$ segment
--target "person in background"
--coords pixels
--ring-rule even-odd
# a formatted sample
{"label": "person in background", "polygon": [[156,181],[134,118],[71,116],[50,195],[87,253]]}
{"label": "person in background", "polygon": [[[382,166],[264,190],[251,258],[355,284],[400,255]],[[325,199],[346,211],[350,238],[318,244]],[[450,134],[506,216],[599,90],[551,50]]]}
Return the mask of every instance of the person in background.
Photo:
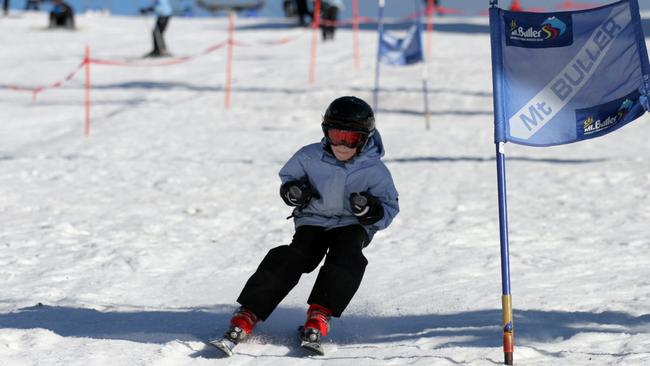
{"label": "person in background", "polygon": [[520,12],[524,10],[523,9],[521,5],[520,0],[513,0],[511,3],[509,10],[512,11],[516,12]]}
{"label": "person in background", "polygon": [[182,13],[181,13],[183,17],[194,17],[194,11],[191,5],[187,5],[182,11]]}
{"label": "person in background", "polygon": [[151,5],[151,6],[140,9],[140,13],[143,14],[154,12],[157,16],[156,24],[153,31],[153,50],[144,57],[159,57],[172,56],[168,50],[164,38],[164,33],[167,27],[173,11],[169,0],[154,0]]}
{"label": "person in background", "polygon": [[308,8],[307,0],[295,0],[296,2],[296,6],[299,24],[301,26],[305,26],[308,24],[304,18],[308,17],[313,19],[313,13],[310,12]]}
{"label": "person in background", "polygon": [[39,10],[40,8],[40,0],[28,0],[26,1],[25,10]]}
{"label": "person in background", "polygon": [[[439,0],[433,0],[433,4],[434,8],[440,6],[439,4]],[[423,0],[425,7],[428,6],[429,2],[429,0]]]}
{"label": "person in background", "polygon": [[441,6],[439,0],[433,0],[432,5],[432,9],[429,9],[429,0],[423,0],[425,12],[426,16],[427,14],[428,16],[430,11],[432,13],[429,15],[437,15],[441,16],[444,15],[443,9],[439,8]]}
{"label": "person in background", "polygon": [[337,24],[338,14],[345,9],[344,8],[342,0],[321,0],[321,17],[323,21],[322,27],[322,37],[323,41],[327,41],[329,39],[333,40]]}
{"label": "person in background", "polygon": [[6,17],[8,15],[8,11],[10,4],[10,0],[4,0],[3,3],[3,13]]}
{"label": "person in background", "polygon": [[49,28],[58,28],[75,29],[74,11],[70,5],[66,3],[61,0],[53,0],[53,7],[49,15]]}

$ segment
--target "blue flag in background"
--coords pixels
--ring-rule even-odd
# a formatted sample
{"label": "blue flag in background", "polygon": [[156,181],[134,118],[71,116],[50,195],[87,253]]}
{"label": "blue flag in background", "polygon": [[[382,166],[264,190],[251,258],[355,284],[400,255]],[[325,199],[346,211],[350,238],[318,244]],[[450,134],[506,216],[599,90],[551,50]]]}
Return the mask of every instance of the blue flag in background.
{"label": "blue flag in background", "polygon": [[508,141],[524,145],[545,146],[570,143],[607,134],[640,117],[645,111],[648,81],[650,77],[650,67],[641,24],[637,0],[623,0],[610,5],[583,11],[548,13],[523,13],[506,11],[495,7],[490,9],[490,19],[493,60],[495,111],[495,137],[498,142]]}
{"label": "blue flag in background", "polygon": [[380,44],[379,55],[380,59],[384,64],[400,66],[401,65],[408,65],[424,61],[422,44],[421,29],[421,24],[414,24],[409,30],[405,37],[399,37],[387,32],[381,32],[380,39]]}

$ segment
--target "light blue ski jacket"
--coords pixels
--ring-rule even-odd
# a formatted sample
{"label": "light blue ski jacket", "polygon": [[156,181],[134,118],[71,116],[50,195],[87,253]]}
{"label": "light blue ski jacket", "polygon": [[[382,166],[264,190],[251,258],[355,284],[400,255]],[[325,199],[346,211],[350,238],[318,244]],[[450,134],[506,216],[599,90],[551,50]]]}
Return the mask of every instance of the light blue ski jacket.
{"label": "light blue ski jacket", "polygon": [[295,226],[312,225],[330,228],[359,224],[358,219],[353,214],[350,207],[349,198],[352,193],[368,192],[382,203],[384,210],[384,217],[373,225],[364,225],[370,240],[377,231],[387,228],[399,211],[398,194],[389,171],[380,159],[384,154],[383,144],[379,132],[375,133],[361,153],[354,157],[351,161],[343,162],[338,161],[329,150],[324,139],[319,143],[310,144],[297,151],[279,172],[282,183],[308,178],[310,184],[319,194],[321,198],[312,198],[307,207],[300,209],[296,208],[293,212]]}
{"label": "light blue ski jacket", "polygon": [[154,10],[154,12],[159,16],[168,17],[172,15],[173,14],[173,10],[169,0],[156,0],[154,6],[153,4]]}
{"label": "light blue ski jacket", "polygon": [[322,0],[322,4],[324,8],[328,7],[333,6],[337,7],[339,10],[339,12],[342,12],[345,8],[342,0]]}

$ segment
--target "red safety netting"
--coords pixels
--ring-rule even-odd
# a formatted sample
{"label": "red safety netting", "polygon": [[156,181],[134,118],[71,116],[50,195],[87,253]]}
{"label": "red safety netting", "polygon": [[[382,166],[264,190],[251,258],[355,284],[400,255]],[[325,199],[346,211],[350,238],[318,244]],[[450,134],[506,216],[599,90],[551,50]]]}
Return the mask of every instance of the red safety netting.
{"label": "red safety netting", "polygon": [[65,83],[73,79],[79,71],[83,68],[85,64],[85,59],[71,72],[63,78],[53,83],[40,86],[32,87],[16,85],[8,84],[0,84],[0,89],[6,89],[19,92],[24,92],[31,93],[33,98],[35,99],[39,93],[49,89],[54,89],[62,87]]}
{"label": "red safety netting", "polygon": [[[431,15],[431,13],[449,15],[461,15],[465,14],[462,10],[448,7],[438,6],[434,8],[433,12],[426,10],[418,12],[416,11],[409,14],[401,18],[389,20],[384,20],[384,23],[400,23]],[[330,26],[341,26],[355,24],[355,18],[349,18],[335,21],[321,20],[320,19],[319,24]],[[372,17],[360,16],[356,18],[356,24],[374,24],[378,23],[378,19]]]}
{"label": "red safety netting", "polygon": [[[222,41],[207,48],[198,54],[189,56],[175,57],[166,60],[156,61],[139,59],[135,60],[118,60],[90,59],[91,63],[103,65],[121,66],[142,67],[170,66],[189,62],[214,52],[229,44],[229,41]],[[237,41],[231,41],[234,46],[244,47],[267,46],[283,45],[291,42],[301,37],[303,35],[297,35],[299,36],[285,37],[280,39],[268,40],[260,40],[253,43],[249,43]]]}
{"label": "red safety netting", "polygon": [[[228,45],[229,41],[223,41],[208,47],[200,53],[189,56],[175,57],[163,60],[155,60],[136,59],[130,60],[91,58],[87,62],[98,65],[130,67],[156,67],[176,65],[186,63],[219,50]],[[20,92],[31,93],[34,99],[40,93],[50,89],[60,88],[63,84],[73,79],[84,66],[87,60],[83,60],[73,71],[63,78],[50,84],[38,86],[29,86],[9,84],[0,84],[0,89],[3,89]],[[304,31],[302,34],[278,39],[260,40],[253,43],[248,43],[237,41],[232,42],[233,46],[248,47],[254,47],[259,46],[264,47],[282,45],[292,42],[305,35]]]}
{"label": "red safety netting", "polygon": [[[86,54],[83,60],[76,69],[60,80],[50,84],[39,86],[29,86],[0,84],[0,89],[31,93],[34,99],[42,92],[50,89],[59,88],[64,84],[72,80],[81,69],[85,69],[86,113],[86,135],[90,135],[91,81],[91,64],[122,67],[160,67],[176,65],[187,63],[198,58],[227,47],[226,82],[225,105],[227,109],[230,104],[230,86],[232,74],[232,56],[234,47],[268,47],[284,45],[296,40],[310,32],[303,32],[299,35],[275,39],[246,42],[235,40],[234,33],[234,26],[235,16],[232,12],[230,16],[228,39],[212,45],[201,52],[193,55],[161,59],[110,59],[94,58],[90,56],[90,48],[86,46]],[[354,2],[354,18],[337,21],[321,21],[319,14],[320,1],[316,1],[315,20],[312,26],[312,54],[310,66],[310,83],[314,84],[315,78],[316,50],[317,37],[316,33],[320,24],[337,26],[352,24],[355,31],[355,64],[360,67],[358,47],[358,24],[369,24],[378,22],[377,18],[358,16],[358,2]],[[430,15],[434,13],[441,14],[462,14],[461,10],[437,6],[433,7],[429,6],[425,11],[412,13],[400,19],[393,19],[383,23],[401,23],[423,17],[428,17],[429,30],[433,29]]]}

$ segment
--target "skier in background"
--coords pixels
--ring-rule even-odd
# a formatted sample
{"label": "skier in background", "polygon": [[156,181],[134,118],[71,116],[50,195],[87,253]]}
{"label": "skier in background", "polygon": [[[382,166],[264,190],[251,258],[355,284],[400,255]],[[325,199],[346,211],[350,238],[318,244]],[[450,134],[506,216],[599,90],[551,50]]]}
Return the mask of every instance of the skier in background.
{"label": "skier in background", "polygon": [[305,146],[295,153],[280,171],[281,184],[280,195],[283,201],[294,209],[292,215],[296,229],[291,244],[277,247],[270,250],[245,285],[237,301],[241,306],[233,315],[224,338],[210,343],[228,355],[232,355],[232,347],[249,336],[258,321],[265,321],[279,304],[298,282],[302,274],[314,271],[325,256],[325,261],[320,270],[308,300],[307,319],[300,334],[303,341],[319,343],[320,339],[328,335],[331,317],[340,317],[359,287],[368,262],[362,252],[368,245],[377,231],[387,228],[399,211],[398,196],[389,171],[380,159],[385,154],[380,134],[375,128],[374,112],[367,103],[355,97],[346,96],[334,100],[326,110],[321,124],[324,136],[320,142]]}
{"label": "skier in background", "polygon": [[146,14],[154,11],[157,16],[156,24],[153,31],[153,50],[144,57],[157,57],[172,56],[168,50],[164,38],[164,33],[167,27],[173,12],[173,10],[170,4],[169,0],[154,0],[151,5],[151,6],[139,9],[141,14]]}
{"label": "skier in background", "polygon": [[191,5],[187,5],[182,11],[181,15],[184,17],[193,17],[195,16],[194,11]]}
{"label": "skier in background", "polygon": [[53,7],[49,15],[49,28],[60,28],[73,29],[75,28],[74,11],[70,5],[66,3],[61,0],[53,0]]}
{"label": "skier in background", "polygon": [[523,11],[523,9],[521,5],[520,0],[512,0],[509,10],[515,12],[519,12]]}
{"label": "skier in background", "polygon": [[[438,7],[439,5],[439,0],[433,0],[433,4],[434,8]],[[425,6],[428,6],[429,2],[429,0],[423,0]]]}
{"label": "skier in background", "polygon": [[40,0],[28,0],[26,1],[25,10],[39,10],[40,6]]}
{"label": "skier in background", "polygon": [[333,40],[337,24],[336,23],[338,19],[338,14],[345,9],[342,0],[321,0],[321,16],[323,20],[322,29],[322,35],[323,41],[327,41],[329,39]]}
{"label": "skier in background", "polygon": [[3,3],[3,13],[6,17],[8,15],[8,11],[10,6],[10,0],[4,0]]}
{"label": "skier in background", "polygon": [[308,8],[307,0],[295,0],[296,2],[296,6],[299,23],[300,26],[304,26],[307,25],[305,18],[308,17],[313,19],[313,13],[310,12]]}

